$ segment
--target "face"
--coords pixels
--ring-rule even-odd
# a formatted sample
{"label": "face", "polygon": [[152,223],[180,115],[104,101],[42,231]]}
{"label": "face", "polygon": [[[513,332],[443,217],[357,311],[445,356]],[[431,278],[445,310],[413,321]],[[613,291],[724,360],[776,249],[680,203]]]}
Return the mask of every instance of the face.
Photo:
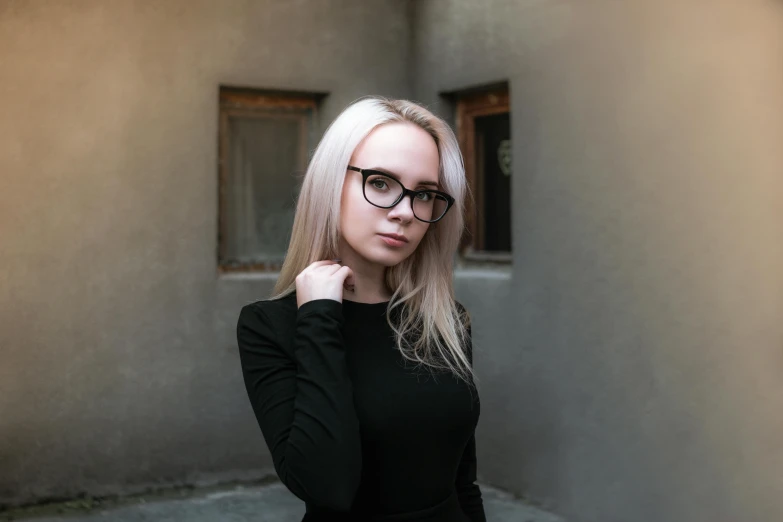
{"label": "face", "polygon": [[[414,252],[431,224],[419,220],[414,216],[409,195],[405,197],[395,206],[387,209],[374,206],[365,199],[362,189],[363,176],[360,172],[348,170],[345,175],[341,204],[341,252],[348,250],[364,261],[388,267],[398,264]],[[378,169],[395,175],[407,189],[439,188],[421,182],[438,183],[439,153],[435,141],[426,131],[411,123],[393,122],[376,127],[356,148],[350,160],[350,165],[364,169]],[[379,234],[397,234],[408,239],[399,247],[386,240]]]}

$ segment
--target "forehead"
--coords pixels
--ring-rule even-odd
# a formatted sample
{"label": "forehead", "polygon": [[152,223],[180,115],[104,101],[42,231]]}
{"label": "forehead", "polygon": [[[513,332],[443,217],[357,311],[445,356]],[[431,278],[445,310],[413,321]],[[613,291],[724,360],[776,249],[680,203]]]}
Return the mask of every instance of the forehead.
{"label": "forehead", "polygon": [[394,122],[376,127],[355,149],[351,159],[351,164],[364,169],[379,169],[395,175],[404,185],[413,185],[423,181],[438,182],[439,162],[439,153],[436,143],[430,134],[416,125],[409,123]]}

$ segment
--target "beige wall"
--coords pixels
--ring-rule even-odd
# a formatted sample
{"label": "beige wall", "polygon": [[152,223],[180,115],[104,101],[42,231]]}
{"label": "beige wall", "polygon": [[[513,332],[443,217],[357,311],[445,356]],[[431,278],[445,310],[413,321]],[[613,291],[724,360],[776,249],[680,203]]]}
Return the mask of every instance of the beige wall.
{"label": "beige wall", "polygon": [[[508,1],[434,0],[416,3],[414,36],[417,50],[414,94],[448,114],[452,113],[436,93],[508,78],[512,101],[514,261],[509,288],[497,284],[497,274],[461,276],[458,291],[474,314],[477,369],[483,380],[483,410],[479,436],[479,472],[487,482],[524,494],[577,522],[766,522],[783,519],[783,206],[783,3],[768,1]],[[489,295],[485,280],[502,291]]]}
{"label": "beige wall", "polygon": [[270,280],[224,280],[216,276],[217,204],[217,124],[219,84],[330,92],[321,109],[322,127],[353,99],[368,93],[409,96],[409,15],[405,3],[394,0],[352,1],[198,1],[135,2],[131,1],[0,1],[0,313],[0,504],[87,493],[127,492],[148,485],[255,477],[272,468],[242,384],[234,332],[240,306],[269,295]]}

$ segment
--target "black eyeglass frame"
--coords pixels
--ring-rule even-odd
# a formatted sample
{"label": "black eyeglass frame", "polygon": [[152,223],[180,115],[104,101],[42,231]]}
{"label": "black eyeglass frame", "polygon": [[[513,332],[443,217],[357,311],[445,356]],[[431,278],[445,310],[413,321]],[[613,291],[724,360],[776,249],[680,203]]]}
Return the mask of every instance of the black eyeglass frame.
{"label": "black eyeglass frame", "polygon": [[[438,219],[429,221],[420,218],[414,214],[415,218],[423,222],[430,223],[436,223],[442,219],[453,205],[455,201],[453,197],[446,193],[435,189],[417,190],[411,190],[407,188],[400,182],[385,172],[371,169],[362,169],[348,164],[347,169],[358,172],[362,175],[362,190],[366,201],[372,205],[381,208],[387,209],[395,206],[407,196],[411,196],[411,207],[413,210],[413,197],[421,193],[435,193],[445,198],[447,202],[447,206],[443,213]],[[367,177],[371,175],[380,175],[390,179],[398,183],[402,188],[402,193],[394,203],[388,206],[382,206],[371,202],[367,197],[365,191]]]}

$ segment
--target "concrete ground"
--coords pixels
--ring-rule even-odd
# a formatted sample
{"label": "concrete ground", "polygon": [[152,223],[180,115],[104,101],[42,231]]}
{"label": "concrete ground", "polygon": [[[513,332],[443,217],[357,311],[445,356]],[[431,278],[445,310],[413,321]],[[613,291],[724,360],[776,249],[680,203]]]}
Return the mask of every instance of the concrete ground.
{"label": "concrete ground", "polygon": [[[304,514],[304,504],[279,483],[262,486],[238,486],[220,489],[194,490],[181,494],[187,498],[162,498],[158,496],[138,496],[124,505],[98,507],[80,506],[78,501],[51,506],[44,510],[0,514],[0,520],[26,520],[36,522],[203,522],[299,522]],[[525,504],[504,492],[482,484],[481,488],[488,522],[564,522],[562,519]]]}

